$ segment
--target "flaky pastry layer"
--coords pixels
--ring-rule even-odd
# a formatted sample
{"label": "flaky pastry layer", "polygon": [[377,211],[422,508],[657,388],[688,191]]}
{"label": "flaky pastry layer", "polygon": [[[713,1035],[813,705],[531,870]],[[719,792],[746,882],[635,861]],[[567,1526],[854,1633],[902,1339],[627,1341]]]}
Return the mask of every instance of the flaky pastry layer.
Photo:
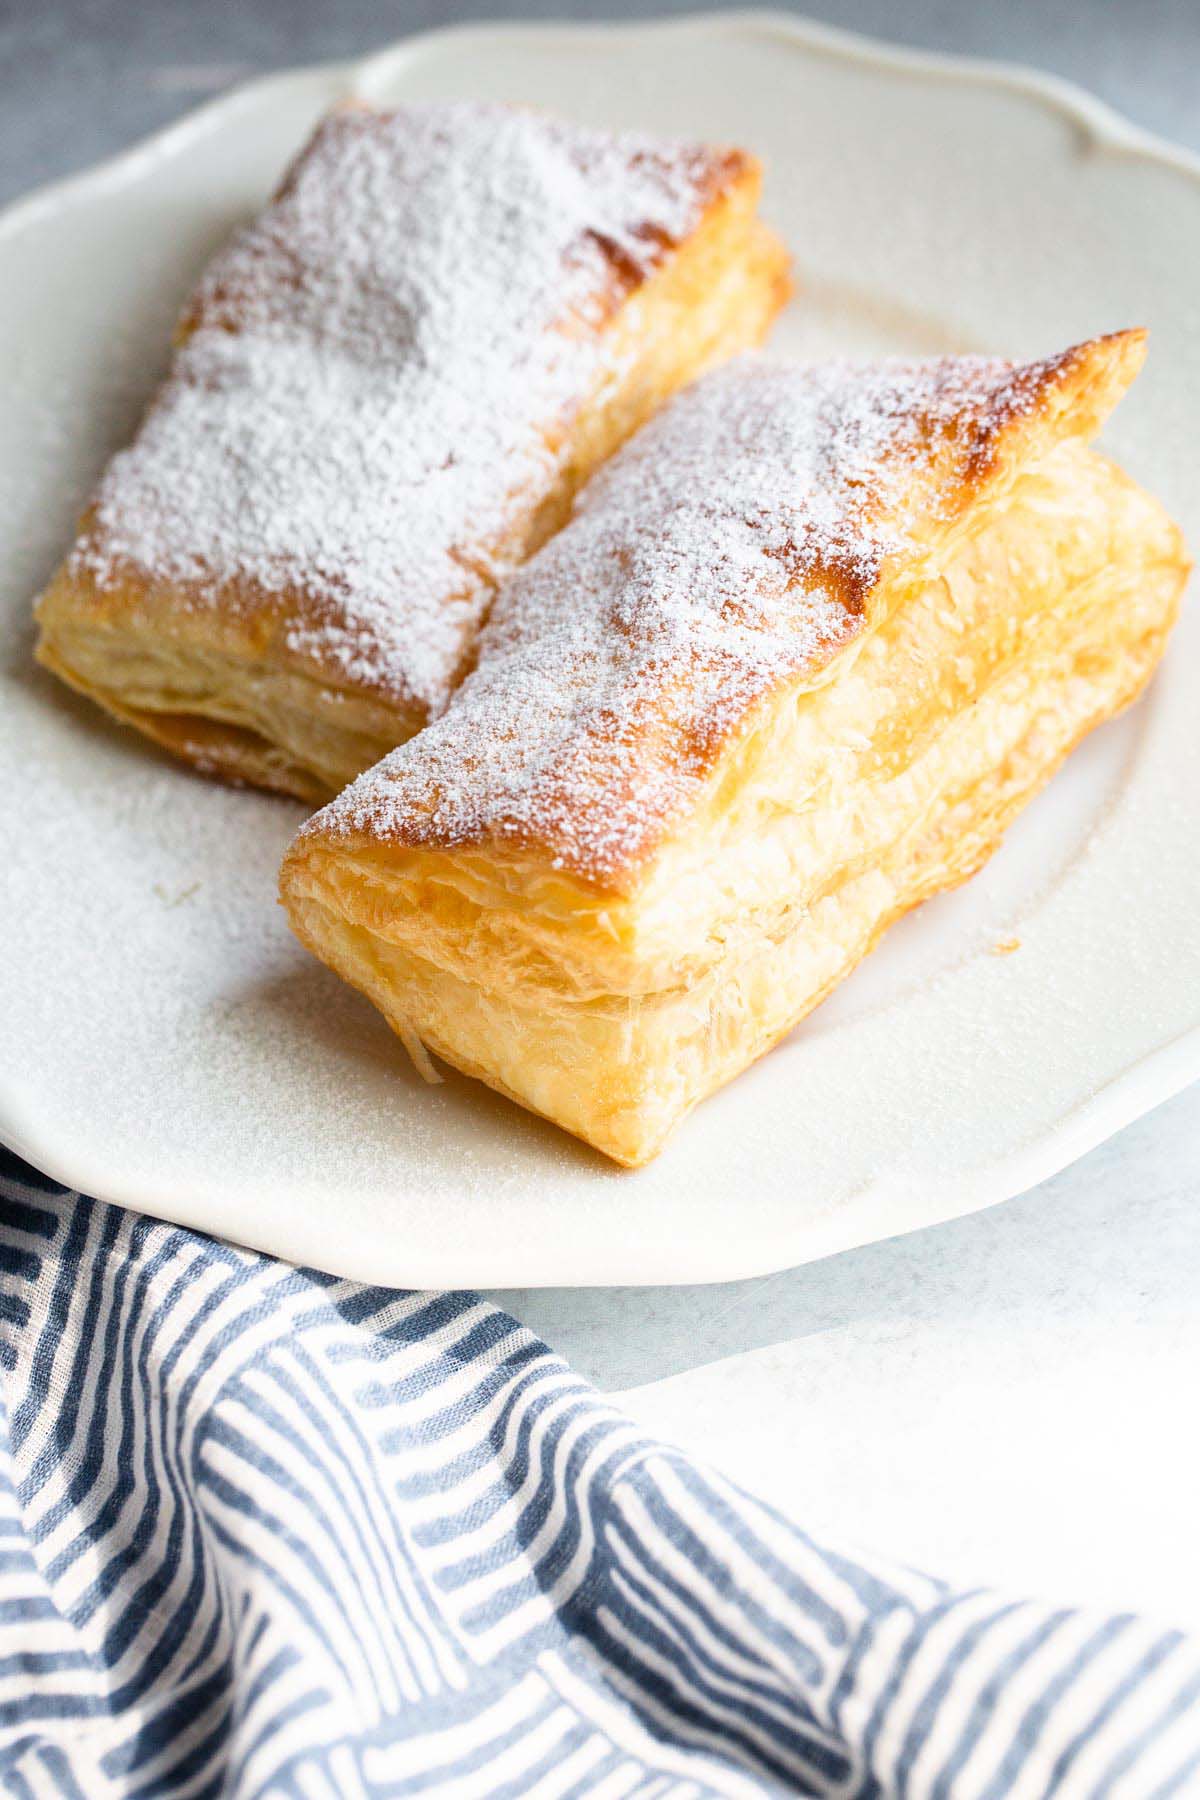
{"label": "flaky pastry layer", "polygon": [[[962,476],[850,610],[797,668],[781,658],[752,685],[689,789],[672,786],[674,805],[632,861],[572,867],[579,836],[554,848],[537,836],[556,816],[527,804],[514,830],[503,819],[464,829],[469,789],[475,822],[502,791],[492,761],[519,753],[480,736],[469,681],[455,703],[486,751],[486,773],[464,765],[451,794],[446,757],[420,760],[420,739],[305,828],[285,862],[282,894],[301,939],[378,1004],[398,1030],[631,1166],[648,1160],[694,1104],[765,1051],[855,966],[897,915],[974,872],[994,850],[1010,821],[1083,734],[1133,699],[1159,659],[1187,569],[1179,536],[1159,506],[1082,439],[1098,422],[1090,396],[1130,348],[1096,349],[1076,407],[1020,413],[1021,454],[1000,455],[971,487]],[[903,451],[914,512],[929,501],[930,460],[944,453],[942,432]],[[609,761],[659,802],[641,713],[625,761]],[[657,704],[658,755],[672,755],[682,716],[675,688]],[[577,720],[562,754],[587,760],[589,715],[576,696]],[[823,579],[804,559],[792,586]],[[614,786],[607,822],[615,831],[623,809]],[[857,433],[856,480],[870,480]],[[828,540],[846,568],[845,533]],[[458,822],[460,842],[434,842]]]}
{"label": "flaky pastry layer", "polygon": [[[396,169],[364,155],[404,117],[353,110],[326,121],[260,221],[214,263],[184,317],[176,366],[137,441],[107,474],[73,551],[38,602],[39,660],[74,687],[203,771],[320,801],[422,727],[463,675],[497,583],[562,525],[578,487],[674,390],[713,363],[760,340],[790,290],[786,252],[756,216],[762,172],[748,154],[604,137],[486,107],[414,112],[425,135]],[[432,159],[447,209],[462,201],[458,232],[433,218],[413,271],[388,237],[387,179],[420,187],[421,157]],[[472,270],[469,294],[453,296],[478,254],[469,228],[485,220],[494,177],[493,233],[512,232],[511,254]],[[577,183],[561,202],[568,222],[540,236],[533,181]],[[507,184],[488,166],[489,133],[508,151]],[[441,384],[421,371],[441,353],[451,366]],[[419,455],[386,439],[424,433]],[[347,211],[358,230],[347,267]],[[188,432],[203,467],[187,470]],[[327,445],[316,414],[331,408]],[[313,441],[292,448],[302,426]]]}

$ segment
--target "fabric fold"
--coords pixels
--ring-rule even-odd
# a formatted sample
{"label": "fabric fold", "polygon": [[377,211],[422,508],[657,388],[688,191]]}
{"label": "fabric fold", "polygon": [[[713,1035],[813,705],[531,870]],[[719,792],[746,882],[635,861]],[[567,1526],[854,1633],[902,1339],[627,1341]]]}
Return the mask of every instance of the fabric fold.
{"label": "fabric fold", "polygon": [[372,1289],[279,1262],[67,1192],[0,1151],[0,1375],[4,1403],[0,1482],[0,1773],[12,1794],[438,1796],[948,1796],[1164,1796],[1200,1787],[1200,1646],[1183,1632],[1141,1619],[968,1590],[822,1540],[635,1426],[518,1322],[475,1295]]}

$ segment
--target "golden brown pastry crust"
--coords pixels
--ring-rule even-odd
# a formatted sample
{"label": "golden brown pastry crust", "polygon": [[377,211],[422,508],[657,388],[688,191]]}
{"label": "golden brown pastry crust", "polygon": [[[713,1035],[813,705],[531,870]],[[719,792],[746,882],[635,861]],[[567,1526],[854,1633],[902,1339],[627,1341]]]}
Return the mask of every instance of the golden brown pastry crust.
{"label": "golden brown pastry crust", "polygon": [[[348,108],[325,120],[262,216],[209,268],[180,325],[176,363],[134,446],[110,466],[72,552],[39,602],[39,659],[69,683],[204,771],[323,799],[437,712],[466,667],[497,581],[562,524],[578,486],[677,387],[709,364],[760,339],[790,290],[785,251],[755,216],[762,171],[747,153],[609,137],[501,108],[460,105],[384,114]],[[479,247],[481,218],[496,242]]]}
{"label": "golden brown pastry crust", "polygon": [[591,485],[572,524],[508,584],[481,639],[479,662],[442,719],[370,772],[301,831],[283,865],[282,896],[300,938],[375,1001],[399,1030],[631,1166],[648,1160],[694,1103],[760,1054],[852,969],[897,915],[981,866],[1014,816],[1084,733],[1134,698],[1159,659],[1188,568],[1180,536],[1159,505],[1085,442],[1140,366],[1142,334],[1124,333],[1022,368],[976,359],[903,367],[778,370],[750,359],[713,374],[670,406]]}

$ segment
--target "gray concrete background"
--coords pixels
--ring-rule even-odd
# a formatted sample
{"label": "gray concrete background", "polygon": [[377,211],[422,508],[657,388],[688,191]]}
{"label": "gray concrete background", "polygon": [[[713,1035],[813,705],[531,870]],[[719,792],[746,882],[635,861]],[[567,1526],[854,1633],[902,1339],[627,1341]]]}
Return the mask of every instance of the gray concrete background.
{"label": "gray concrete background", "polygon": [[[1143,1121],[1037,1191],[992,1212],[777,1277],[715,1289],[532,1291],[500,1296],[605,1387],[642,1383],[746,1350],[843,1329],[901,1330],[910,1321],[961,1318],[963,1328],[1018,1347],[1032,1320],[1055,1312],[1077,1320],[1120,1317],[1149,1333],[1178,1319],[1200,1287],[1200,1086]],[[448,8],[402,0],[5,0],[0,9],[0,200],[84,166],[129,144],[232,83],[281,66],[364,53],[407,33],[460,20],[506,17],[595,19],[661,15],[703,8],[664,0],[586,7],[559,0]],[[1035,64],[1080,82],[1144,126],[1200,148],[1200,0],[909,0],[813,0],[810,16],[906,44]],[[1069,1261],[1047,1243],[1072,1245]]]}
{"label": "gray concrete background", "polygon": [[[5,0],[0,7],[0,200],[91,163],[171,120],[203,97],[239,79],[287,65],[364,53],[408,33],[454,22],[519,16],[524,19],[624,19],[705,10],[702,0],[613,0],[594,7],[565,0],[528,0],[448,6],[422,0]],[[815,18],[910,45],[1036,64],[1084,84],[1139,123],[1200,148],[1200,0],[877,0],[815,0],[803,10]]]}

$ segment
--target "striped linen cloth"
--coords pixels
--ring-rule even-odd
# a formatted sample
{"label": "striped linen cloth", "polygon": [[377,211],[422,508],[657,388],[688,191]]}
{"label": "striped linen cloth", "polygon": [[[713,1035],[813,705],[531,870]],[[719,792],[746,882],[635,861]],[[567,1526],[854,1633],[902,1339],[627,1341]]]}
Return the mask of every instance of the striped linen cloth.
{"label": "striped linen cloth", "polygon": [[1200,1792],[1200,1647],[1181,1633],[1147,1622],[966,1590],[823,1543],[679,1453],[649,1439],[513,1319],[468,1293],[407,1293],[364,1287],[286,1265],[65,1192],[7,1156],[0,1168],[0,1361],[4,1399],[0,1473],[0,1781],[17,1796],[481,1796],[668,1799],[802,1794],[972,1800],[1050,1795],[1144,1797]]}

